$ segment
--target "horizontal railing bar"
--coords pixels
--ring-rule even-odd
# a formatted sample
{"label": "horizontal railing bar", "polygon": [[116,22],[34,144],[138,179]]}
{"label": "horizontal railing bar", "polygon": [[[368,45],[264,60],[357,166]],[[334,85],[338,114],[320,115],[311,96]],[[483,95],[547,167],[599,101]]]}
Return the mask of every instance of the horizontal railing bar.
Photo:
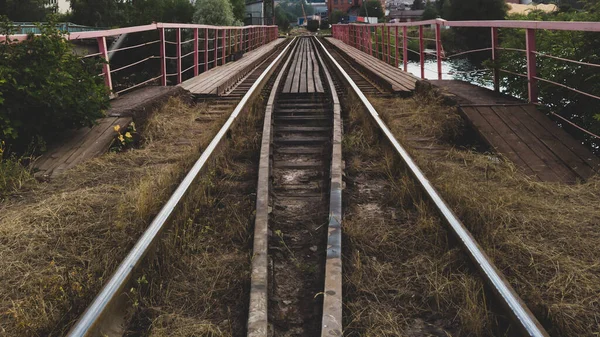
{"label": "horizontal railing bar", "polygon": [[485,51],[489,51],[493,49],[494,48],[489,47],[487,48],[475,49],[457,53],[447,56],[443,57],[446,58],[446,59],[462,55],[472,53]]}
{"label": "horizontal railing bar", "polygon": [[160,40],[157,40],[149,42],[140,44],[134,46],[130,46],[116,49],[110,50],[106,53],[113,53],[119,51],[121,51],[145,46],[154,44],[160,42]]}
{"label": "horizontal railing bar", "polygon": [[535,54],[541,56],[555,59],[568,62],[574,63],[582,65],[590,66],[595,67],[600,67],[600,64],[597,64],[579,61],[572,60],[555,56],[548,54],[543,53],[535,51],[534,52]]}
{"label": "horizontal railing bar", "polygon": [[512,51],[525,52],[526,54],[527,51],[523,49],[513,48],[499,47],[495,48],[498,50],[508,51]]}
{"label": "horizontal railing bar", "polygon": [[192,66],[182,71],[182,74],[194,68],[195,66],[196,65],[192,65]]}
{"label": "horizontal railing bar", "polygon": [[152,78],[148,80],[135,85],[122,90],[117,92],[117,94],[120,94],[127,91],[131,90],[140,86],[157,80],[161,78],[162,76],[163,75],[159,75],[158,77]]}
{"label": "horizontal railing bar", "polygon": [[499,71],[507,73],[513,75],[522,77],[527,78],[527,75],[522,74],[518,73],[517,73],[503,69],[499,69]]}
{"label": "horizontal railing bar", "polygon": [[101,51],[100,53],[96,53],[83,56],[80,58],[87,58],[97,56],[103,55],[103,54]]}
{"label": "horizontal railing bar", "polygon": [[118,72],[119,71],[136,65],[151,59],[156,59],[161,58],[158,56],[151,56],[146,58],[135,62],[125,66],[109,71],[112,73]]}
{"label": "horizontal railing bar", "polygon": [[[573,122],[570,121],[564,117],[560,115],[553,112],[554,111],[550,111],[548,112],[554,116],[555,116],[569,124],[574,127],[585,133],[598,139],[600,139],[600,136],[597,135],[578,125]],[[539,103],[534,103],[537,105],[542,105]]]}
{"label": "horizontal railing bar", "polygon": [[535,76],[531,76],[535,79],[548,83],[559,86],[561,87],[572,91],[586,96],[592,98],[600,100],[600,97],[594,95],[589,93],[585,92],[579,90],[565,85],[560,83],[542,78]]}
{"label": "horizontal railing bar", "polygon": [[184,58],[191,55],[195,53],[197,51],[193,51],[191,52],[181,56],[181,58]]}

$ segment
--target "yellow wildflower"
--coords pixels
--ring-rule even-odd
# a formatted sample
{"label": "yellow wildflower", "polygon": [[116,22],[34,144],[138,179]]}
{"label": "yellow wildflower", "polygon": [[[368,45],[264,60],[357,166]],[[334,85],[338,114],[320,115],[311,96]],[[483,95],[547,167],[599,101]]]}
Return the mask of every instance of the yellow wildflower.
{"label": "yellow wildflower", "polygon": [[115,132],[119,132],[120,128],[119,124],[118,126],[117,124],[115,127],[114,125],[114,130]]}
{"label": "yellow wildflower", "polygon": [[118,139],[123,143],[124,141],[124,139],[123,135],[119,135]]}
{"label": "yellow wildflower", "polygon": [[136,123],[132,122],[131,121],[130,126],[132,130],[132,131],[136,132],[135,124]]}
{"label": "yellow wildflower", "polygon": [[125,135],[126,138],[132,138],[132,134],[131,136],[130,132],[127,132]]}

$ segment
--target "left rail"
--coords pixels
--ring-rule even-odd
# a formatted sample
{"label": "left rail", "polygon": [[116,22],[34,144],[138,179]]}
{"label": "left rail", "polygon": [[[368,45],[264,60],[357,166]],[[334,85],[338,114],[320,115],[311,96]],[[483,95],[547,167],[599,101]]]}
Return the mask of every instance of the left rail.
{"label": "left rail", "polygon": [[262,73],[241,100],[222,127],[163,207],[109,280],[67,335],[71,337],[96,336],[104,334],[100,330],[106,325],[110,324],[106,318],[118,311],[118,305],[123,300],[121,296],[123,291],[127,286],[133,274],[141,264],[148,251],[152,248],[166,226],[174,211],[188,191],[214,151],[224,138],[238,116],[258,94],[287,51],[290,45],[288,44]]}

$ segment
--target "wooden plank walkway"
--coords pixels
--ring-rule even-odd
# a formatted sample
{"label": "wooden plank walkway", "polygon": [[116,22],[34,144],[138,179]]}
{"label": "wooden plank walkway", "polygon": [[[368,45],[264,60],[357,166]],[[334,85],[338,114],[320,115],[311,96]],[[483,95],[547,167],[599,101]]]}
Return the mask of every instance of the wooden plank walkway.
{"label": "wooden plank walkway", "polygon": [[247,53],[239,60],[222,65],[209,70],[180,84],[181,87],[196,95],[222,95],[235,84],[242,79],[264,60],[270,53],[274,51],[287,40],[280,38]]}
{"label": "wooden plank walkway", "polygon": [[309,38],[300,38],[296,46],[297,50],[296,56],[291,62],[290,69],[284,82],[282,93],[323,93],[324,91],[320,75],[320,68],[315,56],[313,46]]}
{"label": "wooden plank walkway", "polygon": [[127,127],[135,118],[137,123],[144,121],[152,110],[165,103],[169,97],[183,94],[184,92],[181,88],[173,87],[155,87],[149,86],[119,97],[111,102],[111,109],[106,113],[107,117],[98,120],[96,125],[90,128],[83,128],[70,132],[65,141],[50,147],[48,151],[34,162],[34,176],[39,179],[47,179],[54,178],[63,172],[87,160],[106,153],[116,134],[114,128],[117,124],[122,128]]}
{"label": "wooden plank walkway", "polygon": [[455,96],[455,101],[462,113],[481,136],[495,151],[504,155],[527,174],[535,176],[542,181],[573,183],[588,179],[600,170],[600,159],[556,124],[543,113],[537,110],[536,106],[496,92],[464,82],[447,80],[433,80],[428,82],[445,93]]}
{"label": "wooden plank walkway", "polygon": [[415,89],[416,83],[419,79],[413,75],[386,63],[366,53],[346,44],[339,40],[332,38],[326,38],[327,41],[339,51],[353,66],[357,67],[373,80],[383,87],[396,93],[411,94]]}

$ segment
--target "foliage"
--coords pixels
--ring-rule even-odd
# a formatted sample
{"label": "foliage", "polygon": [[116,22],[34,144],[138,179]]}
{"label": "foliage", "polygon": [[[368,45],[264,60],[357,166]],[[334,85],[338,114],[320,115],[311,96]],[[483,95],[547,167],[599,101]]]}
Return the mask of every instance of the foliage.
{"label": "foliage", "polygon": [[425,8],[422,0],[414,0],[414,1],[411,7],[412,10],[420,10]]}
{"label": "foliage", "polygon": [[139,25],[148,24],[152,22],[173,22],[188,23],[192,21],[193,11],[193,5],[187,0],[138,0],[134,1],[116,0],[71,0],[72,20],[77,23],[86,25],[107,27]]}
{"label": "foliage", "polygon": [[70,4],[72,12],[73,21],[78,24],[88,25],[96,27],[110,27],[122,25],[126,22],[126,18],[125,14],[127,4],[120,0],[70,0]]}
{"label": "foliage", "polygon": [[319,28],[319,21],[315,20],[308,20],[306,28],[311,32],[317,32]]}
{"label": "foliage", "polygon": [[[503,20],[506,16],[507,10],[507,6],[504,0],[443,0],[441,11],[443,19],[456,21],[465,20]],[[490,46],[491,40],[489,29],[485,28],[455,28],[457,31],[457,36],[460,40],[456,41],[456,44],[464,49],[478,49]]]}
{"label": "foliage", "polygon": [[380,2],[376,0],[369,0],[365,2],[364,2],[360,9],[360,16],[376,17],[380,19],[384,19],[384,12],[383,10]]}
{"label": "foliage", "polygon": [[339,10],[335,9],[334,9],[330,15],[330,21],[332,24],[336,24],[340,22],[345,15],[345,13]]}
{"label": "foliage", "polygon": [[46,0],[0,0],[0,14],[6,15],[11,21],[29,21],[36,22],[45,20],[46,15],[50,13],[49,9],[45,5]]}
{"label": "foliage", "polygon": [[195,6],[195,11],[193,19],[195,23],[212,25],[231,26],[235,24],[238,25],[234,17],[232,4],[227,0],[197,0]]}
{"label": "foliage", "polygon": [[319,29],[322,30],[329,29],[330,27],[329,21],[326,19],[322,19],[320,23]]}
{"label": "foliage", "polygon": [[427,1],[422,16],[422,20],[429,20],[437,18],[439,14],[437,9],[435,5],[430,2],[432,1],[428,0]]}
{"label": "foliage", "polygon": [[290,22],[293,18],[290,21],[290,18],[286,12],[280,7],[282,6],[276,6],[274,10],[275,12],[275,19],[280,31],[285,32],[287,32],[290,28]]}
{"label": "foliage", "polygon": [[232,4],[232,8],[234,17],[237,21],[243,22],[244,19],[246,15],[246,5],[244,0],[230,0]]}
{"label": "foliage", "polygon": [[[54,22],[40,27],[42,35],[36,36],[30,35],[27,40],[20,43],[0,43],[0,91],[4,97],[0,102],[0,138],[6,141],[15,152],[23,152],[29,149],[42,150],[46,142],[62,134],[67,130],[87,126],[92,126],[97,118],[101,117],[109,105],[108,94],[103,78],[97,76],[101,71],[101,62],[94,58],[80,59],[73,53],[71,46],[54,26]],[[0,34],[6,34],[6,21]]]}
{"label": "foliage", "polygon": [[17,158],[14,154],[9,155],[6,149],[6,143],[0,139],[0,201],[7,195],[20,189],[28,181],[32,180],[32,176],[30,170],[26,165],[30,160],[30,158]]}
{"label": "foliage", "polygon": [[[596,133],[600,132],[600,127],[598,111],[598,100],[558,86],[538,81],[539,95],[540,102],[554,112]],[[600,64],[600,41],[597,33],[542,30],[536,30],[536,47],[538,52],[572,60]],[[600,68],[575,64],[538,55],[536,65],[538,77],[553,81],[600,97]],[[600,21],[600,5],[596,4],[587,6],[587,11],[572,11],[552,13],[537,11],[524,15],[512,15],[509,19],[528,20],[559,21]],[[525,54],[507,51],[500,53],[499,67],[512,72],[527,74]],[[523,30],[499,30],[501,47],[525,49],[525,34]],[[507,93],[519,97],[527,98],[527,80],[521,77],[504,76],[500,85],[506,88]],[[593,142],[586,136],[570,126],[565,124],[565,129],[585,140]]]}
{"label": "foliage", "polygon": [[118,125],[114,126],[115,136],[110,146],[110,152],[122,152],[126,150],[130,149],[134,146],[137,141],[137,131],[135,127],[135,123],[131,121],[130,125],[123,129]]}

